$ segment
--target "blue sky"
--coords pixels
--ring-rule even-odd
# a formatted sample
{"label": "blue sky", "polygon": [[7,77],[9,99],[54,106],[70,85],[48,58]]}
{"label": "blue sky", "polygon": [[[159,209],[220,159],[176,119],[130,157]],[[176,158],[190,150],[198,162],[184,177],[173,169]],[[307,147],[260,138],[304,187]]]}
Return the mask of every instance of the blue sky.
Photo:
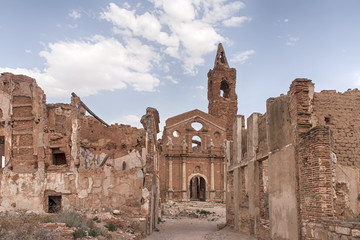
{"label": "blue sky", "polygon": [[2,0],[0,19],[0,72],[20,73],[34,77],[46,93],[48,102],[69,102],[71,92],[75,92],[98,115],[109,123],[125,123],[140,127],[139,120],[148,106],[158,108],[162,123],[168,118],[196,108],[207,113],[207,73],[213,66],[218,42],[222,42],[230,65],[237,69],[238,114],[243,114],[247,117],[253,112],[265,113],[266,99],[286,93],[292,80],[299,77],[311,78],[315,84],[315,90],[334,89],[341,91],[360,86],[360,0],[305,0],[301,1],[285,0],[247,0],[241,1],[211,0],[158,0],[136,1],[65,0],[61,1],[35,0]]}

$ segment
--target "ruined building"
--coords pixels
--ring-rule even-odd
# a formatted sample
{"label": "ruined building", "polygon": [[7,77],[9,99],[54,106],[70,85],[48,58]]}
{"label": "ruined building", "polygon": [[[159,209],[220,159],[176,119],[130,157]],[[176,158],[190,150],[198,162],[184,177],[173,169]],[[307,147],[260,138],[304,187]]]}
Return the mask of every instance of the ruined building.
{"label": "ruined building", "polygon": [[[0,208],[7,209],[23,209],[50,212],[54,212],[64,209],[69,209],[91,211],[109,211],[118,210],[140,221],[144,231],[151,232],[157,220],[159,191],[158,172],[158,152],[156,136],[158,132],[159,116],[156,109],[148,108],[142,119],[143,129],[138,129],[125,125],[108,125],[100,119],[73,93],[70,104],[46,104],[46,96],[34,79],[21,75],[6,73],[0,76],[0,152],[2,160],[0,174]],[[92,116],[86,115],[88,111]]]}
{"label": "ruined building", "polygon": [[209,110],[208,114],[196,109],[167,119],[163,134],[161,159],[160,168],[160,179],[161,197],[162,201],[172,200],[175,201],[187,201],[191,200],[206,201],[222,201],[225,199],[226,183],[226,169],[224,153],[224,140],[228,140],[232,139],[232,127],[237,111],[237,97],[235,92],[236,80],[236,70],[229,67],[223,47],[219,44],[215,60],[214,68],[208,72],[208,90]]}
{"label": "ruined building", "polygon": [[360,239],[360,225],[359,221],[360,201],[360,93],[357,89],[339,93],[335,91],[328,91],[314,92],[314,85],[310,79],[294,79],[287,94],[268,99],[266,106],[266,114],[253,113],[247,120],[247,130],[242,116],[238,116],[235,122],[233,132],[233,142],[227,142],[228,169],[227,184],[227,223],[242,232],[253,235],[260,239]]}

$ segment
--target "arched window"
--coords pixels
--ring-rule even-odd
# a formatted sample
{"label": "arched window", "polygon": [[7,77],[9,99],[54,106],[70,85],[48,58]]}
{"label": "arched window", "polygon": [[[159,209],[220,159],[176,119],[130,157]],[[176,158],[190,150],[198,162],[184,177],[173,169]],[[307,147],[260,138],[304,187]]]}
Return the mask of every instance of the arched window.
{"label": "arched window", "polygon": [[201,138],[199,136],[195,135],[194,137],[193,135],[192,142],[192,148],[194,152],[200,152],[201,150]]}
{"label": "arched window", "polygon": [[220,93],[221,97],[228,98],[230,97],[230,88],[228,82],[225,80],[224,79],[221,83],[220,88]]}

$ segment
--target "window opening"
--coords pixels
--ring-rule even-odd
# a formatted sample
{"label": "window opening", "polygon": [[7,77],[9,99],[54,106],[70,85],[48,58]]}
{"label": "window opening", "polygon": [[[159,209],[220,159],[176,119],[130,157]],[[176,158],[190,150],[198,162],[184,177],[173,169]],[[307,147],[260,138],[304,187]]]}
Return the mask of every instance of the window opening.
{"label": "window opening", "polygon": [[65,153],[58,148],[53,148],[52,151],[51,156],[52,160],[52,164],[55,165],[66,165],[66,158]]}
{"label": "window opening", "polygon": [[221,82],[220,89],[220,96],[225,98],[229,98],[230,96],[230,88],[228,83],[226,83],[228,82],[224,80]]}
{"label": "window opening", "polygon": [[180,136],[180,132],[176,130],[173,132],[173,136],[177,138],[178,137]]}
{"label": "window opening", "polygon": [[122,170],[126,170],[126,163],[127,162],[123,161],[122,166]]}
{"label": "window opening", "polygon": [[198,136],[193,136],[191,143],[192,141],[192,145],[193,151],[200,151],[201,149],[201,138]]}
{"label": "window opening", "polygon": [[224,53],[223,50],[220,54],[220,59],[221,63],[225,63]]}
{"label": "window opening", "polygon": [[200,122],[193,122],[192,124],[191,122],[191,127],[197,131],[201,130],[203,126]]}
{"label": "window opening", "polygon": [[60,196],[49,196],[48,199],[48,212],[51,213],[56,213],[60,211],[61,209],[61,203],[62,197]]}
{"label": "window opening", "polygon": [[330,124],[331,122],[331,116],[328,116],[324,118],[324,120],[326,124]]}
{"label": "window opening", "polygon": [[0,165],[1,163],[1,168],[4,168],[5,166],[5,146],[4,148],[5,144],[5,140],[4,136],[0,136],[0,151],[1,161]]}

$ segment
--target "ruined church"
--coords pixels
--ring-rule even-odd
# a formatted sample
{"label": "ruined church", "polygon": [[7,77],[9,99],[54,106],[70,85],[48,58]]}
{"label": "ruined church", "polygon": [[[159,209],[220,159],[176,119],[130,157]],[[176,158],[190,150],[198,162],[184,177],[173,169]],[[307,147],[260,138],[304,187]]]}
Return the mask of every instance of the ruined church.
{"label": "ruined church", "polygon": [[223,47],[219,44],[215,60],[214,68],[208,72],[208,90],[209,112],[206,113],[196,109],[167,119],[163,134],[162,143],[162,151],[160,159],[160,189],[162,201],[224,201],[226,194],[226,179],[225,140],[232,140],[232,127],[237,111],[237,96],[235,91],[236,83],[236,69],[230,68]]}
{"label": "ruined church", "polygon": [[51,104],[46,103],[46,96],[33,78],[4,72],[0,77],[0,210],[32,210],[51,213],[69,209],[96,212],[119,212],[131,217],[140,232],[148,234],[154,231],[161,212],[161,203],[169,201],[222,201],[226,203],[226,224],[239,231],[263,240],[274,239],[287,240],[360,239],[360,91],[356,89],[342,93],[331,90],[315,92],[313,81],[305,78],[297,78],[291,83],[288,93],[267,100],[265,114],[254,113],[245,120],[245,116],[237,115],[236,70],[229,67],[223,46],[219,44],[213,69],[208,72],[208,114],[197,109],[167,119],[162,138],[159,143],[157,138],[160,118],[156,109],[148,107],[141,120],[143,130],[120,124],[109,125],[88,108],[76,94],[72,95],[70,104],[57,103]]}

